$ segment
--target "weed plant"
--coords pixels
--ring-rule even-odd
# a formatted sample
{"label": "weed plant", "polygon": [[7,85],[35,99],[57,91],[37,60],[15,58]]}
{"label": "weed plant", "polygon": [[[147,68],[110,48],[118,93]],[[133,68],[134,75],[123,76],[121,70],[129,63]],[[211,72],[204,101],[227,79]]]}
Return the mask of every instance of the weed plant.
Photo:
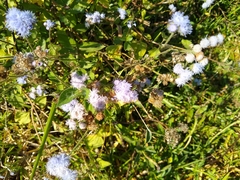
{"label": "weed plant", "polygon": [[200,1],[144,0],[140,1],[120,0],[100,0],[96,1],[86,0],[6,0],[0,2],[0,85],[1,89],[0,106],[0,179],[61,179],[65,180],[84,179],[116,179],[146,179],[150,180],[163,179],[240,179],[240,39],[240,5],[238,0]]}

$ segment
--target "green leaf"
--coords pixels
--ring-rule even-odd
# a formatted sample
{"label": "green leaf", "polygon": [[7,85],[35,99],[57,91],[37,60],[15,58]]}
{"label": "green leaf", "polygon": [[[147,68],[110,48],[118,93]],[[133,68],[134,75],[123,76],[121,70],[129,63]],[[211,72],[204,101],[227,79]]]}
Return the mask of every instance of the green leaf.
{"label": "green leaf", "polygon": [[135,56],[137,59],[141,58],[145,55],[147,47],[147,44],[143,42],[138,42],[136,43],[132,43],[132,47],[134,51]]}
{"label": "green leaf", "polygon": [[187,49],[193,49],[191,47],[193,43],[191,41],[183,39],[181,42],[183,46]]}
{"label": "green leaf", "polygon": [[149,52],[149,56],[155,59],[157,59],[161,53],[159,49],[158,48],[154,48],[148,51]]}
{"label": "green leaf", "polygon": [[103,169],[104,168],[111,165],[111,163],[107,161],[102,160],[101,158],[97,158],[97,162],[99,163],[101,169],[102,168]]}
{"label": "green leaf", "polygon": [[105,46],[99,43],[93,42],[83,42],[83,43],[79,48],[80,50],[88,52],[95,52],[100,50],[104,48],[105,48]]}
{"label": "green leaf", "polygon": [[95,148],[101,147],[104,143],[104,141],[102,137],[97,134],[92,134],[88,136],[87,139],[87,144],[92,147]]}
{"label": "green leaf", "polygon": [[117,58],[121,56],[121,51],[122,45],[111,45],[107,47],[106,46],[106,50],[110,58]]}
{"label": "green leaf", "polygon": [[17,111],[15,115],[15,122],[17,122],[21,125],[22,124],[27,124],[31,121],[30,116],[30,112],[23,112]]}
{"label": "green leaf", "polygon": [[69,102],[79,96],[79,94],[80,94],[78,89],[70,87],[70,88],[65,89],[61,94],[58,101],[57,107],[61,106]]}
{"label": "green leaf", "polygon": [[146,143],[150,142],[152,138],[152,132],[148,129],[147,128],[146,137]]}

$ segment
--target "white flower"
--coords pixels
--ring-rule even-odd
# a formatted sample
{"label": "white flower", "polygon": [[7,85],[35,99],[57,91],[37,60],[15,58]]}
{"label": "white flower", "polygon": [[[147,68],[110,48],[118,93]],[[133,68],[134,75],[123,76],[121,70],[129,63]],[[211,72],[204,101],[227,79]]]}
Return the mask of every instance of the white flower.
{"label": "white flower", "polygon": [[55,24],[56,23],[51,21],[51,20],[47,20],[43,23],[47,30],[51,29]]}
{"label": "white flower", "polygon": [[124,20],[126,17],[127,13],[125,9],[119,8],[118,9],[119,14],[120,18],[120,19]]}
{"label": "white flower", "polygon": [[188,63],[192,63],[195,59],[195,55],[191,53],[187,53],[185,57],[185,59]]}
{"label": "white flower", "polygon": [[180,74],[184,72],[184,69],[180,63],[178,63],[174,66],[173,71],[174,73],[179,75]]}
{"label": "white flower", "polygon": [[204,49],[204,48],[208,48],[210,46],[210,42],[207,38],[203,38],[200,42],[201,47]]}
{"label": "white flower", "polygon": [[127,26],[129,29],[133,27],[131,26],[135,26],[136,28],[136,23],[134,21],[130,20],[127,22]]}
{"label": "white flower", "polygon": [[211,6],[211,4],[215,1],[213,0],[205,0],[207,1],[202,4],[202,8],[205,9]]}
{"label": "white flower", "polygon": [[193,73],[195,74],[199,74],[203,72],[204,66],[202,64],[198,63],[194,63],[192,69]]}
{"label": "white flower", "polygon": [[80,88],[85,87],[85,83],[84,85],[85,81],[89,78],[88,77],[87,75],[83,75],[81,76],[76,73],[78,72],[74,72],[72,73],[71,74],[71,79],[70,81],[72,86],[78,89],[82,89]]}
{"label": "white flower", "polygon": [[193,73],[193,72],[187,69],[185,69],[179,76],[176,80],[175,78],[175,83],[176,83],[178,87],[185,85],[186,83],[192,79]]}
{"label": "white flower", "polygon": [[87,128],[87,124],[84,122],[79,122],[79,128],[82,130]]}
{"label": "white flower", "polygon": [[204,68],[208,63],[208,58],[204,57],[206,58],[204,58],[197,63],[200,63]]}
{"label": "white flower", "polygon": [[167,7],[173,12],[174,12],[178,9],[172,4],[171,4]]}
{"label": "white flower", "polygon": [[222,44],[224,40],[224,37],[220,32],[217,36],[218,42],[218,44]]}
{"label": "white flower", "polygon": [[18,84],[22,85],[27,83],[26,80],[27,76],[25,75],[21,77],[18,77],[17,80]]}
{"label": "white flower", "polygon": [[212,47],[216,47],[218,43],[218,39],[217,36],[213,36],[209,37],[209,39],[211,48]]}
{"label": "white flower", "polygon": [[202,51],[196,54],[196,60],[199,61],[203,59],[204,55],[204,53]]}
{"label": "white flower", "polygon": [[200,44],[195,44],[192,49],[195,53],[198,53],[202,51],[202,48]]}
{"label": "white flower", "polygon": [[176,26],[177,28],[177,29],[180,34],[180,35],[185,36],[188,34],[191,34],[192,30],[192,24],[191,26],[189,18],[188,16],[184,16],[184,13],[179,11],[177,11],[173,13],[171,18],[172,19],[168,20],[168,24],[167,28],[171,33],[176,31]]}
{"label": "white flower", "polygon": [[76,130],[76,122],[72,119],[68,119],[65,124],[69,127],[70,130]]}
{"label": "white flower", "polygon": [[106,103],[107,99],[107,97],[99,95],[98,92],[100,92],[96,89],[93,89],[92,91],[91,89],[88,100],[91,105],[98,111],[104,110],[105,108]]}

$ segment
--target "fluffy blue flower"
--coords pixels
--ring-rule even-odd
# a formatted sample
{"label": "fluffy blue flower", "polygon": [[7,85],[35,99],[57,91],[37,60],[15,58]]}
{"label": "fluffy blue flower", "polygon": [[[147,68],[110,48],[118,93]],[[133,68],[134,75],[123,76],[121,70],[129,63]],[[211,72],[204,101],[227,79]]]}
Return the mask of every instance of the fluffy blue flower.
{"label": "fluffy blue flower", "polygon": [[36,18],[34,14],[30,11],[22,11],[14,7],[8,10],[6,16],[6,28],[11,31],[15,31],[18,35],[24,38],[30,35],[31,34],[30,31],[32,30],[33,26],[33,25],[36,21]]}

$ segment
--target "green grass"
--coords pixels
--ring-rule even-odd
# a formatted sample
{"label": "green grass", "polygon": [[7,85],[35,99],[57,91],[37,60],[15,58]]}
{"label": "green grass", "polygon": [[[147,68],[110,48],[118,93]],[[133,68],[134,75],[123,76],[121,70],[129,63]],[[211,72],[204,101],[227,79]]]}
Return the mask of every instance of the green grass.
{"label": "green grass", "polygon": [[[240,8],[238,0],[224,0],[216,1],[212,6],[205,10],[201,8],[203,1],[177,1],[175,6],[189,16],[193,27],[193,33],[185,38],[177,34],[170,35],[166,28],[168,20],[171,16],[168,6],[172,1],[113,1],[109,0],[89,1],[62,0],[48,1],[37,4],[32,1],[17,1],[9,0],[0,3],[0,47],[0,96],[0,175],[8,179],[12,178],[19,179],[40,179],[44,177],[55,179],[47,173],[45,165],[50,157],[61,152],[65,152],[71,156],[71,168],[77,171],[80,179],[116,179],[147,179],[151,180],[160,179],[238,179],[240,175],[240,127]],[[223,45],[213,48],[205,49],[204,53],[210,60],[203,73],[193,76],[203,80],[199,87],[192,81],[180,88],[173,82],[177,77],[172,70],[175,63],[182,62],[181,58],[186,50],[182,40],[188,40],[195,44],[200,42],[203,37],[222,33],[225,37]],[[99,87],[101,94],[113,98],[112,82],[116,79],[125,79],[131,83],[148,77],[151,81],[150,86],[145,86],[139,93],[139,102],[123,104],[109,100],[104,111],[98,113],[87,101],[90,88]],[[8,7],[16,6],[21,9],[33,11],[38,18],[30,37],[25,40],[5,28],[5,14]],[[58,107],[53,111],[56,102],[58,106],[68,102],[76,97],[85,107],[87,114],[85,118],[87,129],[70,131],[65,123],[69,116]],[[46,66],[38,68],[33,72],[16,73],[13,68],[12,58],[19,53],[33,52],[38,45],[45,49],[49,49],[48,55],[40,58],[35,55],[35,59],[45,62]],[[77,70],[79,74],[88,74],[89,78],[84,89],[78,90],[70,87],[70,73]],[[95,11],[106,13],[106,19],[99,24],[93,25],[89,28],[85,28],[85,13]],[[29,97],[30,88],[40,84],[46,91],[46,95],[38,97],[34,100]],[[117,7],[124,7],[128,14],[127,19],[122,21],[118,17]],[[49,33],[42,24],[47,18],[57,23]],[[28,74],[28,83],[24,85],[17,84],[16,79],[24,74]],[[159,103],[156,108],[149,101],[149,97],[159,98]],[[126,24],[128,20],[134,20],[137,25],[131,29],[127,28]],[[156,89],[164,91],[164,96],[156,96]],[[163,78],[164,73],[169,75],[165,84]],[[175,57],[180,58],[174,61]],[[9,174],[14,171],[14,175]]]}

